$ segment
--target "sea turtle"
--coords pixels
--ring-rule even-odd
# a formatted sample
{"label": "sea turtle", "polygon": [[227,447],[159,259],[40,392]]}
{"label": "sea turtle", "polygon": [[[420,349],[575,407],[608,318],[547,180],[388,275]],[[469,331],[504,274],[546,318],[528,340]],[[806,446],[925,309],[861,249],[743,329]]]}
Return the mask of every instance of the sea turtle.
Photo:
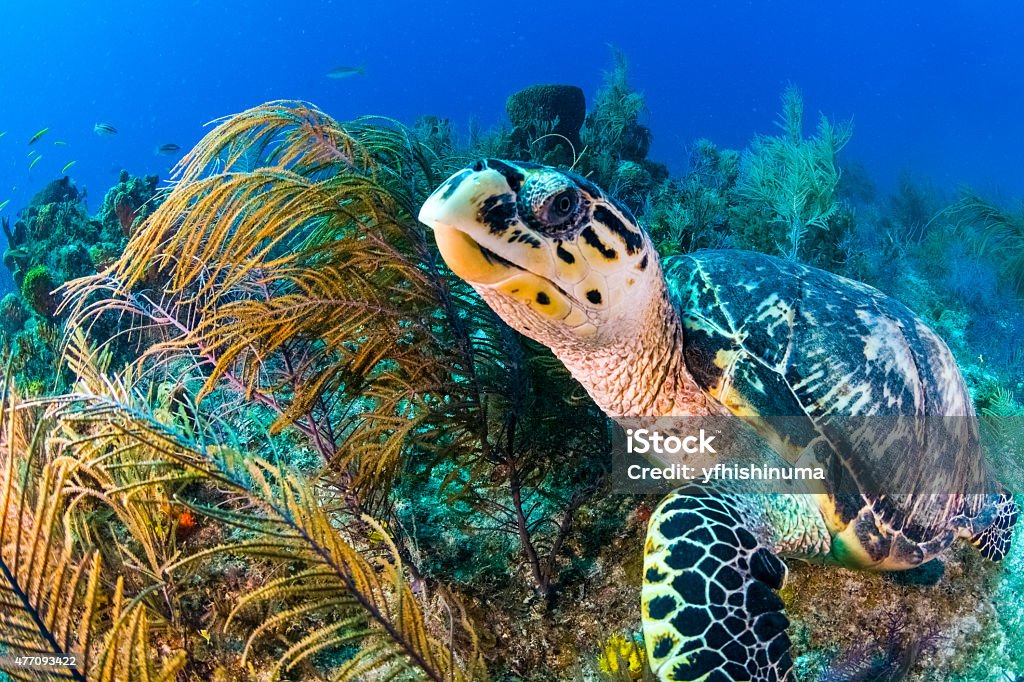
{"label": "sea turtle", "polygon": [[[432,228],[443,259],[513,328],[550,348],[609,417],[673,415],[802,416],[821,435],[836,416],[891,415],[972,417],[974,408],[957,365],[945,343],[906,307],[869,286],[788,260],[737,250],[710,250],[661,259],[648,236],[625,206],[578,174],[528,163],[486,158],[450,176],[423,205],[418,218]],[[708,490],[685,487],[667,496],[651,516],[647,534],[641,616],[649,662],[660,680],[793,680],[787,617],[778,594],[788,573],[783,558],[818,560],[855,568],[898,570],[921,566],[961,538],[970,538],[987,558],[999,561],[1006,554],[1017,510],[1008,493],[968,491],[964,473],[954,471],[945,489],[886,496],[859,483],[885,463],[852,447],[850,438],[829,433],[824,442],[841,471],[805,494],[750,495],[722,486]],[[759,425],[765,462],[792,463],[807,455],[807,442],[780,432],[767,420]]]}

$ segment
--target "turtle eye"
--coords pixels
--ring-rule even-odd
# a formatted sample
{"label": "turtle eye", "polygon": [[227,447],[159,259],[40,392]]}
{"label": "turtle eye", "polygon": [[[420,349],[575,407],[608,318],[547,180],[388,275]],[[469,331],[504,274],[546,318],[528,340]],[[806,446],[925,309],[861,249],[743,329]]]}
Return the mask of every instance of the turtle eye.
{"label": "turtle eye", "polygon": [[542,207],[539,217],[542,221],[550,225],[556,226],[561,225],[567,221],[574,213],[578,205],[578,195],[573,189],[565,189],[555,194],[546,201]]}

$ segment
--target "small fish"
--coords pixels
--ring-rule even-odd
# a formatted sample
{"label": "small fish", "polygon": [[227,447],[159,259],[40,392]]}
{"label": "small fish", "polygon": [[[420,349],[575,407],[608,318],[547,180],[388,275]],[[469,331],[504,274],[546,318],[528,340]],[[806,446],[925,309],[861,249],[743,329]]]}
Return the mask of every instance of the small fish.
{"label": "small fish", "polygon": [[68,163],[61,169],[60,173],[63,174],[69,169],[77,163],[77,162],[78,161],[74,160]]}
{"label": "small fish", "polygon": [[170,143],[159,146],[154,152],[158,155],[171,155],[175,154],[180,151],[181,147],[178,145],[173,143]]}
{"label": "small fish", "polygon": [[327,78],[339,80],[359,75],[365,75],[365,68],[361,66],[360,67],[344,66],[340,66],[330,70],[326,74]]}
{"label": "small fish", "polygon": [[9,204],[10,200],[6,200],[2,202],[0,202],[0,211],[1,211]]}
{"label": "small fish", "polygon": [[108,137],[116,135],[118,132],[116,128],[109,123],[97,122],[94,126],[94,133],[102,137]]}
{"label": "small fish", "polygon": [[67,143],[63,141],[55,141],[52,143],[56,146],[66,146]]}
{"label": "small fish", "polygon": [[6,135],[7,131],[2,131],[4,132],[0,132],[0,138],[1,138]]}
{"label": "small fish", "polygon": [[29,171],[31,171],[34,166],[43,158],[41,155],[35,157],[32,161],[29,166]]}
{"label": "small fish", "polygon": [[33,135],[28,142],[29,145],[31,145],[38,141],[49,129],[48,127],[42,129]]}
{"label": "small fish", "polygon": [[38,151],[36,150],[30,150],[27,155],[27,158],[31,159],[32,158],[37,155],[38,155]]}

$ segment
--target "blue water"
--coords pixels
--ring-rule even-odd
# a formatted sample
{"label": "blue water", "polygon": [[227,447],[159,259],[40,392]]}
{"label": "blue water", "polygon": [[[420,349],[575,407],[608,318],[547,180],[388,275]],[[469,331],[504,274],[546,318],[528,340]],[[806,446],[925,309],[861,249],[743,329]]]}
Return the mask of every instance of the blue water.
{"label": "blue water", "polygon": [[[188,148],[204,133],[203,123],[273,98],[308,99],[340,119],[376,112],[408,122],[427,112],[449,118],[463,130],[471,116],[486,126],[502,121],[505,96],[537,81],[580,84],[592,99],[611,60],[608,43],[621,47],[631,60],[632,82],[647,95],[655,141],[650,157],[683,171],[688,143],[705,136],[725,147],[742,148],[755,132],[772,132],[780,93],[789,81],[803,89],[809,115],[820,110],[838,118],[854,117],[856,130],[846,158],[861,160],[884,191],[906,170],[945,189],[967,183],[1005,197],[1024,196],[1024,105],[1022,33],[1024,2],[1004,0],[996,2],[830,3],[790,0],[755,2],[632,3],[628,12],[615,3],[495,2],[270,2],[266,0],[97,2],[2,0],[0,7],[0,133],[0,201],[12,199],[5,212],[15,210],[71,160],[78,161],[69,173],[88,190],[93,211],[121,169],[165,176],[173,159],[154,155],[154,148],[169,142]],[[340,65],[365,66],[365,76],[328,80],[324,73]],[[92,130],[98,120],[117,127],[117,137],[100,139]],[[32,148],[25,145],[34,132],[48,126],[51,130]],[[29,149],[38,150],[44,157],[29,173]]]}

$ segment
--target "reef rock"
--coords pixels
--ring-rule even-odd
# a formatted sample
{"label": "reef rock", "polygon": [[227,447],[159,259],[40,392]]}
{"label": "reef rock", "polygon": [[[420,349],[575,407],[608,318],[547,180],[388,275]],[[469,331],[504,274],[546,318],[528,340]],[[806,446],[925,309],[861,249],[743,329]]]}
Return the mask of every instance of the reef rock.
{"label": "reef rock", "polygon": [[158,177],[154,175],[139,177],[132,176],[127,171],[122,170],[117,184],[106,193],[98,217],[106,232],[111,235],[121,234],[126,238],[131,236],[135,230],[156,207],[153,199],[157,192]]}
{"label": "reef rock", "polygon": [[[515,93],[506,100],[506,111],[513,126],[511,139],[517,153],[530,152],[534,160],[545,162],[564,162],[563,156],[568,155],[568,162],[572,162],[573,147],[577,152],[582,148],[580,132],[586,117],[586,100],[581,88],[569,85],[533,85]],[[547,134],[553,134],[563,137],[549,137],[542,140],[537,139]],[[559,158],[553,159],[547,155],[553,154]]]}

